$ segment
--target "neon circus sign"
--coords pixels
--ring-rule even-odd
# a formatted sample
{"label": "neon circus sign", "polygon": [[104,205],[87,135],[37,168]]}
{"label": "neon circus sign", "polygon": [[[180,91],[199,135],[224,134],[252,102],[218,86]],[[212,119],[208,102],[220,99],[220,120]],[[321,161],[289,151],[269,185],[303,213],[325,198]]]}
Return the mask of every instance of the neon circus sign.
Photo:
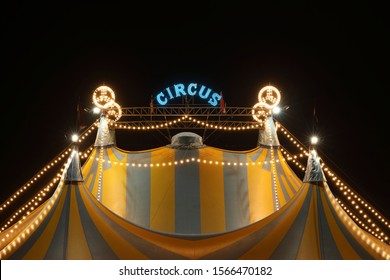
{"label": "neon circus sign", "polygon": [[197,96],[202,99],[208,101],[206,102],[212,106],[217,106],[222,97],[220,94],[205,86],[195,83],[184,84],[180,83],[166,88],[155,96],[158,104],[163,106],[167,104],[170,100],[184,96]]}

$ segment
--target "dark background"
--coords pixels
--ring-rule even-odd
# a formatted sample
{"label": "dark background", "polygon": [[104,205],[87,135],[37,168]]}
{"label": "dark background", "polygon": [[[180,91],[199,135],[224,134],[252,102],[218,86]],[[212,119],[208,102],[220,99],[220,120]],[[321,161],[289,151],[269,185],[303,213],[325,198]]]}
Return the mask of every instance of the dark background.
{"label": "dark background", "polygon": [[[389,54],[389,22],[385,8],[370,1],[358,1],[348,4],[332,3],[328,1],[313,3],[289,1],[255,2],[251,5],[242,0],[234,4],[216,2],[184,1],[180,4],[143,2],[135,5],[130,1],[129,6],[116,4],[58,4],[39,6],[35,3],[7,5],[1,12],[1,86],[2,160],[0,197],[2,202],[71,142],[68,138],[76,129],[76,108],[79,101],[86,107],[92,107],[91,97],[93,90],[104,83],[116,92],[116,101],[123,106],[149,106],[150,96],[176,83],[196,82],[223,93],[227,106],[253,106],[257,101],[257,94],[260,88],[269,84],[276,86],[282,93],[281,106],[288,105],[289,109],[276,118],[306,145],[315,129],[320,139],[319,152],[326,155],[325,160],[337,167],[338,174],[365,198],[390,218],[388,171],[387,120],[388,107],[386,103],[389,90],[388,76]],[[240,149],[249,144],[253,148],[257,139],[225,134],[217,140],[210,139],[209,145],[224,147],[224,138],[242,139],[226,148]],[[118,143],[127,143],[130,150],[139,148],[140,138],[129,133],[129,140],[118,139]],[[151,147],[168,144],[157,138],[155,143],[142,141]],[[318,122],[313,129],[313,111],[315,107]]]}

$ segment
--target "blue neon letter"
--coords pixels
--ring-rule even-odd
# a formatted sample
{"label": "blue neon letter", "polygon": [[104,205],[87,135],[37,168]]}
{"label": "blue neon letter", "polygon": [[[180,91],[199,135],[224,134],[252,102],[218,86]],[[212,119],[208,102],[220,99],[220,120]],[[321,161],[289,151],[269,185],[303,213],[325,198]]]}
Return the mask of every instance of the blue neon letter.
{"label": "blue neon letter", "polygon": [[202,86],[199,92],[199,96],[203,99],[206,99],[209,95],[211,91],[211,89],[208,89],[206,93],[207,94],[203,94],[203,92],[206,87],[202,85]]}
{"label": "blue neon letter", "polygon": [[159,104],[162,105],[166,105],[168,100],[164,95],[163,91],[162,93],[161,91],[156,97]]}
{"label": "blue neon letter", "polygon": [[216,106],[221,99],[221,95],[217,93],[213,93],[211,98],[208,101],[209,104],[213,106]]}
{"label": "blue neon letter", "polygon": [[[197,84],[195,83],[191,83],[190,85],[189,83],[187,90],[189,95],[192,96],[196,95],[197,91],[196,92]],[[196,89],[193,91],[192,88]]]}
{"label": "blue neon letter", "polygon": [[180,93],[182,93],[182,95],[186,95],[186,92],[184,90],[184,84],[176,84],[178,85],[174,85],[175,90],[176,94],[176,97],[180,97]]}

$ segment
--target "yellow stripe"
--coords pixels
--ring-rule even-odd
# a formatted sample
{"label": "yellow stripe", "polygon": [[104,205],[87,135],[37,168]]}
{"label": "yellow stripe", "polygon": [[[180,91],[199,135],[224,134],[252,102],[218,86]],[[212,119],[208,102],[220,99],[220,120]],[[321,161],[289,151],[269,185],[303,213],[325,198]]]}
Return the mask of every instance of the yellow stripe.
{"label": "yellow stripe", "polygon": [[125,218],[126,216],[126,189],[127,177],[126,175],[127,171],[126,162],[127,158],[125,154],[120,162],[113,152],[113,148],[107,148],[108,159],[110,162],[111,168],[103,171],[103,175],[102,196],[102,204],[118,215]]}
{"label": "yellow stripe", "polygon": [[39,259],[44,259],[44,258],[49,247],[56,230],[63,208],[66,196],[68,190],[68,186],[64,185],[61,195],[59,198],[59,202],[51,218],[46,227],[38,239],[31,248],[28,252],[23,258],[28,260]]}
{"label": "yellow stripe", "polygon": [[[88,213],[102,236],[113,251],[119,259],[149,259],[139,251],[126,240],[118,233],[113,229],[103,220],[92,206],[86,196],[88,191],[80,188],[80,192],[85,205],[87,209]],[[95,204],[100,207],[104,207],[100,204]],[[112,213],[111,211],[107,213]]]}
{"label": "yellow stripe", "polygon": [[[301,208],[307,194],[308,187],[302,188],[300,192],[292,199],[285,205],[287,206],[278,211],[273,215],[269,217],[272,218],[276,217],[283,213],[288,213],[283,218],[282,222],[276,225],[275,229],[263,239],[244,254],[239,259],[269,259],[272,254],[283,239],[290,228],[298,213]],[[267,220],[267,218],[263,220]]]}
{"label": "yellow stripe", "polygon": [[327,201],[326,200],[326,194],[324,193],[324,189],[322,186],[320,189],[322,203],[324,207],[324,211],[326,216],[327,221],[333,236],[338,249],[343,259],[349,259],[347,260],[357,259],[361,259],[359,255],[358,255],[345,237],[342,231],[341,231],[332,214],[329,206]]}
{"label": "yellow stripe", "polygon": [[[150,189],[150,225],[151,229],[167,232],[175,232],[175,169],[174,165],[170,166],[167,165],[168,162],[174,162],[174,150],[168,149],[159,149],[151,152],[151,163],[155,167],[151,168]],[[166,165],[162,167],[162,163],[166,163]],[[160,166],[156,166],[157,162]]]}
{"label": "yellow stripe", "polygon": [[78,206],[76,198],[75,188],[79,186],[72,185],[71,188],[70,211],[68,233],[67,255],[67,259],[76,260],[76,259],[83,260],[92,259],[83,228],[82,223],[80,218]]}
{"label": "yellow stripe", "polygon": [[318,223],[317,219],[318,215],[317,210],[317,195],[315,190],[313,186],[312,191],[312,195],[310,203],[308,215],[306,220],[305,227],[300,246],[297,256],[297,259],[306,260],[315,260],[320,259],[321,255],[320,254],[320,248],[318,227]]}
{"label": "yellow stripe", "polygon": [[[100,172],[99,166],[99,162],[95,159],[100,157],[98,157],[100,150],[101,149],[94,148],[94,149],[86,162],[82,168],[82,172],[84,180],[85,180],[85,186],[93,193],[96,198],[97,196],[99,181],[99,170]],[[97,166],[96,172],[91,170],[94,161]],[[92,181],[94,177],[95,179],[93,186],[91,188]]]}
{"label": "yellow stripe", "polygon": [[225,210],[224,191],[224,173],[223,166],[220,164],[223,159],[223,152],[207,148],[203,149],[199,149],[199,158],[205,158],[220,162],[218,165],[214,164],[209,165],[207,164],[199,164],[200,182],[200,198],[201,232],[205,234],[210,233],[222,232],[226,230]]}
{"label": "yellow stripe", "polygon": [[[82,172],[83,178],[87,178],[87,177],[91,172],[91,168],[95,159],[96,153],[96,149],[95,147],[84,164],[82,168]],[[92,173],[91,175],[93,175]]]}
{"label": "yellow stripe", "polygon": [[[263,168],[267,153],[270,150],[266,149],[263,149],[260,155],[256,161],[255,160],[255,165],[252,165],[252,161],[250,158],[251,154],[247,154],[247,161],[249,164],[247,169],[248,183],[248,196],[249,200],[250,222],[252,223],[261,219],[265,217],[274,212],[274,208],[272,190],[273,188],[271,178],[271,172]],[[257,164],[260,160],[261,164]],[[270,165],[269,161],[267,164]]]}

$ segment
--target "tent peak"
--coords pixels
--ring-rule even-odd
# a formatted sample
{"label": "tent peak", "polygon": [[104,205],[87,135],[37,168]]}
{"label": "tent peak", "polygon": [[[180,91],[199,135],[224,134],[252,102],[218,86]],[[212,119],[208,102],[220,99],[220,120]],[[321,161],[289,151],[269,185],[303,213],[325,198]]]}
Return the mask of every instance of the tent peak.
{"label": "tent peak", "polygon": [[326,179],[320,163],[320,159],[314,146],[311,146],[309,150],[309,154],[308,158],[307,165],[303,182],[324,182],[328,181]]}

